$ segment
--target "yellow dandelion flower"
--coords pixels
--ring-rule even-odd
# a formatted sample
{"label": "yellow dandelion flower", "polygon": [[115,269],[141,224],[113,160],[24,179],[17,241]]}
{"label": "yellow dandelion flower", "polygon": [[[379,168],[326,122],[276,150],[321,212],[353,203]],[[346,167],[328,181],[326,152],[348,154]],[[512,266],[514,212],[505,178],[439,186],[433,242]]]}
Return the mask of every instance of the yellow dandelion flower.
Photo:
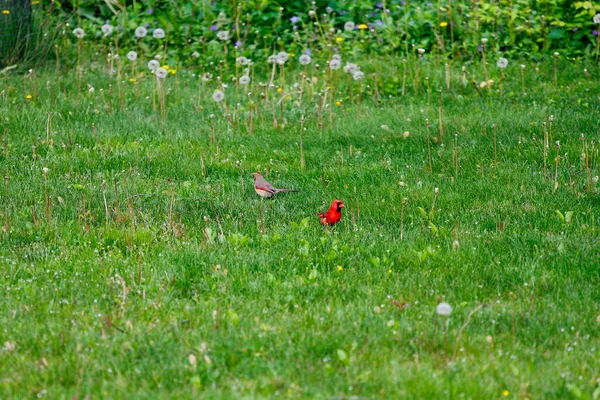
{"label": "yellow dandelion flower", "polygon": [[504,397],[508,397],[510,393],[508,390],[504,390],[502,393]]}
{"label": "yellow dandelion flower", "polygon": [[30,94],[29,93],[26,97],[27,100],[31,100],[32,99],[32,95]]}
{"label": "yellow dandelion flower", "polygon": [[167,70],[171,69],[170,68],[170,66],[168,65],[164,65],[161,67]]}
{"label": "yellow dandelion flower", "polygon": [[440,27],[447,27],[448,25],[449,24],[445,21],[439,23]]}
{"label": "yellow dandelion flower", "polygon": [[2,14],[8,15],[9,13],[10,15],[10,10],[4,9],[6,10],[2,10]]}
{"label": "yellow dandelion flower", "polygon": [[278,89],[277,87],[277,92],[280,93],[284,92],[283,91],[283,88],[279,87]]}
{"label": "yellow dandelion flower", "polygon": [[168,69],[168,73],[173,75],[176,74],[177,71],[174,69]]}
{"label": "yellow dandelion flower", "polygon": [[337,269],[338,271],[342,271],[343,269],[343,267],[342,266],[338,266]]}
{"label": "yellow dandelion flower", "polygon": [[295,57],[295,53],[288,53],[288,57]]}
{"label": "yellow dandelion flower", "polygon": [[392,273],[392,269],[389,269],[388,272],[390,275]]}
{"label": "yellow dandelion flower", "polygon": [[137,81],[136,80],[135,78],[131,78],[130,77],[129,82],[133,83]]}
{"label": "yellow dandelion flower", "polygon": [[342,104],[341,101],[336,101],[335,104],[336,106],[340,106]]}
{"label": "yellow dandelion flower", "polygon": [[36,5],[40,4],[40,1],[34,0],[35,1],[31,1],[31,5]]}
{"label": "yellow dandelion flower", "polygon": [[344,38],[340,37],[336,37],[336,42],[340,43],[344,41]]}
{"label": "yellow dandelion flower", "polygon": [[360,24],[359,26],[358,24],[358,29],[364,30],[369,28],[368,27],[366,24],[365,24]]}

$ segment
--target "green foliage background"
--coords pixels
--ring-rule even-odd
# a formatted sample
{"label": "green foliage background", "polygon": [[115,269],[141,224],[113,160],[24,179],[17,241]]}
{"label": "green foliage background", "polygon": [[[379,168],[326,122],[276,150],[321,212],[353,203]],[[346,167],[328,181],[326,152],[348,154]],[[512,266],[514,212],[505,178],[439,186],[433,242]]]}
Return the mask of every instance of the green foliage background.
{"label": "green foliage background", "polygon": [[[115,26],[120,48],[138,48],[149,52],[153,50],[148,40],[136,41],[133,31],[139,26],[147,26],[150,32],[157,27],[163,28],[167,34],[169,57],[184,61],[196,50],[210,61],[213,56],[222,57],[223,47],[216,37],[217,30],[231,30],[231,48],[238,41],[237,52],[227,52],[231,56],[241,54],[265,57],[279,50],[294,52],[322,50],[329,52],[340,50],[370,54],[388,54],[407,53],[412,46],[456,58],[471,58],[476,54],[482,37],[488,37],[493,48],[509,56],[521,56],[536,59],[555,50],[575,58],[598,53],[597,26],[593,21],[593,16],[600,12],[600,3],[591,1],[545,0],[435,1],[316,1],[268,1],[262,0],[236,1],[143,0],[122,2],[115,0],[100,2],[96,0],[57,1],[44,7],[44,12],[60,25],[70,29],[63,29],[63,34],[74,40],[71,34],[73,27],[80,26],[86,30],[86,40],[100,44],[105,41],[99,27],[106,22]],[[344,24],[349,21],[366,25],[371,29],[344,31]],[[307,14],[311,9],[315,11],[318,19]],[[297,17],[299,22],[291,23],[291,17]],[[342,37],[343,42],[335,42],[335,37]]]}

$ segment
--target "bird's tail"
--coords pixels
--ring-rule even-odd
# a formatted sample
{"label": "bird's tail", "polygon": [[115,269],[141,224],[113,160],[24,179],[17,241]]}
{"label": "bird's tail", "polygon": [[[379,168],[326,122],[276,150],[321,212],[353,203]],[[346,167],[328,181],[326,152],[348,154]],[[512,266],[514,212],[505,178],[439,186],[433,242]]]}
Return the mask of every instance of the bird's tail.
{"label": "bird's tail", "polygon": [[276,189],[276,193],[291,192],[299,192],[299,190],[289,189],[278,189],[280,188]]}

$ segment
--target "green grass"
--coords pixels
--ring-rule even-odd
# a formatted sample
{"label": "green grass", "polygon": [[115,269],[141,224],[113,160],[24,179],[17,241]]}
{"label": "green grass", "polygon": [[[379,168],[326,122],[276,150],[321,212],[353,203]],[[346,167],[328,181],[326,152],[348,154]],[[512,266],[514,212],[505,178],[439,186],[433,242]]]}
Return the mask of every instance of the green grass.
{"label": "green grass", "polygon": [[[184,72],[169,78],[168,115],[164,131],[152,106],[150,81],[141,80],[139,97],[127,81],[121,112],[117,89],[109,94],[106,76],[92,70],[83,77],[97,90],[77,96],[75,73],[64,76],[58,90],[56,76],[44,72],[35,78],[5,78],[0,110],[6,130],[0,165],[8,181],[2,189],[0,260],[0,398],[149,398],[416,398],[505,398],[551,398],[598,398],[600,342],[600,244],[599,187],[589,184],[580,156],[586,144],[591,161],[590,177],[598,175],[596,164],[600,114],[598,81],[581,75],[582,65],[564,65],[555,88],[551,71],[527,74],[528,95],[521,96],[519,70],[507,74],[504,97],[494,91],[479,98],[470,85],[444,96],[445,144],[432,143],[433,172],[428,171],[426,117],[432,121],[431,136],[438,135],[438,91],[432,90],[429,107],[426,94],[388,97],[377,107],[365,93],[361,107],[346,102],[319,128],[313,106],[285,103],[285,127],[274,128],[271,111],[261,112],[250,135],[247,114],[228,125],[207,92],[203,110],[195,110],[189,93],[197,82]],[[253,192],[251,172],[261,170],[275,186],[300,189],[264,202]],[[321,227],[315,214],[337,198],[347,205],[341,222],[330,230]],[[547,173],[543,169],[544,123],[554,115]],[[299,167],[300,115],[307,115],[303,142],[307,168]],[[440,300],[453,305],[453,314],[446,320],[434,313]],[[554,191],[555,140],[561,143],[558,186]],[[454,132],[458,132],[458,172],[452,163]],[[497,167],[494,163],[493,124],[497,125]],[[442,75],[430,71],[435,89]],[[398,76],[389,74],[389,82],[397,88]],[[406,204],[401,239],[402,202]],[[209,139],[214,123],[216,143]],[[45,185],[43,167],[50,168]]]}

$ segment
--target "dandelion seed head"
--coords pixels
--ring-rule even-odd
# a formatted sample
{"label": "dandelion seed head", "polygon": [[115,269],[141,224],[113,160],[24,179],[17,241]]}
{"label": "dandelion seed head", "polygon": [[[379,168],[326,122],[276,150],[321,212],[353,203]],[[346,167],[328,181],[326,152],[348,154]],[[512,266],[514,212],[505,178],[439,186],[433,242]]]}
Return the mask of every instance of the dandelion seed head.
{"label": "dandelion seed head", "polygon": [[166,78],[168,74],[168,70],[166,68],[160,67],[159,66],[154,72],[157,78],[161,79],[165,79]]}
{"label": "dandelion seed head", "polygon": [[81,28],[75,28],[73,31],[74,37],[75,35],[78,39],[82,39],[85,35],[85,33],[83,29]]}
{"label": "dandelion seed head", "polygon": [[506,68],[508,64],[508,60],[506,58],[502,57],[500,57],[497,61],[497,67],[501,69],[505,69]]}
{"label": "dandelion seed head", "polygon": [[307,65],[311,63],[311,58],[309,55],[305,54],[304,54],[299,57],[299,63],[302,65]]}
{"label": "dandelion seed head", "polygon": [[156,60],[150,60],[147,65],[148,67],[151,71],[155,71],[160,67],[160,63]]}
{"label": "dandelion seed head", "polygon": [[350,74],[353,74],[359,70],[359,68],[357,64],[353,63],[348,63],[343,67],[344,72],[346,72]]}
{"label": "dandelion seed head", "polygon": [[229,40],[230,36],[230,32],[228,31],[219,31],[217,34],[217,38],[222,41],[226,41]]}
{"label": "dandelion seed head", "polygon": [[439,315],[444,316],[448,316],[452,313],[452,309],[451,305],[445,302],[442,302],[438,304],[436,308],[436,313]]}
{"label": "dandelion seed head", "polygon": [[141,26],[140,26],[136,28],[135,32],[135,36],[138,38],[144,38],[147,34],[147,30],[145,27]]}
{"label": "dandelion seed head", "polygon": [[239,78],[239,82],[241,85],[245,85],[249,83],[251,79],[250,78],[248,75],[244,75]]}
{"label": "dandelion seed head", "polygon": [[422,48],[418,48],[417,50],[419,55],[423,55],[425,53],[425,49]]}
{"label": "dandelion seed head", "polygon": [[329,68],[332,70],[338,70],[341,66],[341,60],[336,59],[332,59],[329,63]]}
{"label": "dandelion seed head", "polygon": [[101,30],[104,36],[105,37],[111,35],[114,29],[110,24],[107,23],[101,26]]}
{"label": "dandelion seed head", "polygon": [[283,52],[279,52],[276,56],[276,60],[277,64],[282,65],[286,63],[289,58],[289,54],[287,52],[281,51]]}
{"label": "dandelion seed head", "polygon": [[351,21],[349,21],[344,24],[344,30],[347,31],[351,31],[355,29],[355,23]]}
{"label": "dandelion seed head", "polygon": [[158,28],[153,31],[153,38],[157,39],[161,39],[165,38],[166,34],[164,30],[160,28]]}
{"label": "dandelion seed head", "polygon": [[481,39],[481,43],[485,45],[486,44],[488,43],[488,38],[485,37]]}
{"label": "dandelion seed head", "polygon": [[221,102],[223,99],[224,101],[225,96],[224,92],[220,90],[217,90],[213,93],[212,98],[215,102]]}
{"label": "dandelion seed head", "polygon": [[131,61],[136,61],[138,56],[136,52],[135,51],[131,51],[127,53],[127,58]]}
{"label": "dandelion seed head", "polygon": [[246,57],[242,56],[236,58],[236,63],[241,66],[243,66],[247,65],[249,61]]}
{"label": "dandelion seed head", "polygon": [[593,18],[593,22],[596,24],[599,24],[600,26],[600,13],[596,14]]}
{"label": "dandelion seed head", "polygon": [[357,81],[363,79],[365,74],[362,71],[358,70],[352,74],[353,80]]}

